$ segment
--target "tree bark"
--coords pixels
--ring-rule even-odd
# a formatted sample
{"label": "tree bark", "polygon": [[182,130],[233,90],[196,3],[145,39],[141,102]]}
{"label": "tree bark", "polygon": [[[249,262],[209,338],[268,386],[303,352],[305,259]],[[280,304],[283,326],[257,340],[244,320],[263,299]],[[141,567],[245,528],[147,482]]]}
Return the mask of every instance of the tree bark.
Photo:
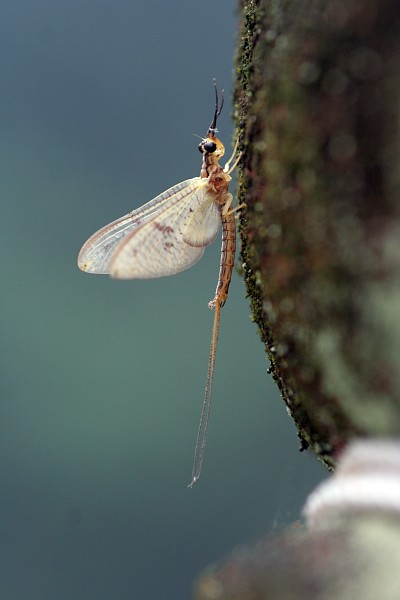
{"label": "tree bark", "polygon": [[235,111],[242,155],[238,178],[238,203],[246,202],[248,209],[242,214],[241,227],[243,271],[254,317],[271,364],[271,371],[305,446],[309,446],[330,467],[334,467],[337,455],[351,438],[362,436],[398,436],[400,429],[400,210],[399,195],[400,3],[396,0],[267,0],[251,0],[242,7],[243,20],[240,46],[237,57],[236,106]]}
{"label": "tree bark", "polygon": [[[399,597],[400,465],[398,444],[378,439],[400,436],[400,170],[399,166],[400,48],[400,3],[396,0],[250,0],[242,9],[241,44],[237,55],[236,116],[242,156],[238,177],[238,203],[247,202],[247,212],[242,212],[241,227],[243,271],[254,317],[271,364],[270,369],[303,441],[332,469],[340,460],[336,474],[310,497],[307,506],[310,530],[297,529],[242,549],[217,567],[211,567],[197,583],[195,600],[288,598],[321,600],[358,598],[392,600]],[[351,438],[368,438],[350,461],[352,446],[339,456]]]}

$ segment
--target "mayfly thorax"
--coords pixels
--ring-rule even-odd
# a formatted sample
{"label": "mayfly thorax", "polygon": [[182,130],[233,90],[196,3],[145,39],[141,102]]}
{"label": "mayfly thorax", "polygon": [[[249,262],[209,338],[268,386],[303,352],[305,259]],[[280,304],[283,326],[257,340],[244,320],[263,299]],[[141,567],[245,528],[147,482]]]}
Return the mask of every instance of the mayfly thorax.
{"label": "mayfly thorax", "polygon": [[236,148],[224,168],[218,164],[225,151],[223,144],[216,136],[217,131],[216,124],[224,103],[223,91],[220,104],[216,84],[214,79],[215,97],[216,101],[213,119],[205,137],[199,144],[202,160],[200,176],[186,180],[172,187],[139,208],[109,224],[91,236],[83,246],[78,257],[79,268],[87,273],[108,274],[118,279],[153,278],[175,274],[190,267],[200,259],[206,247],[214,241],[222,224],[222,243],[219,276],[214,298],[210,301],[209,306],[215,310],[205,391],[197,438],[190,487],[194,484],[200,476],[206,441],[211,405],[216,353],[219,332],[221,308],[226,302],[234,264],[236,241],[236,225],[234,213],[237,209],[232,208],[232,196],[228,191],[230,174],[237,165],[238,159],[230,166],[236,152]]}

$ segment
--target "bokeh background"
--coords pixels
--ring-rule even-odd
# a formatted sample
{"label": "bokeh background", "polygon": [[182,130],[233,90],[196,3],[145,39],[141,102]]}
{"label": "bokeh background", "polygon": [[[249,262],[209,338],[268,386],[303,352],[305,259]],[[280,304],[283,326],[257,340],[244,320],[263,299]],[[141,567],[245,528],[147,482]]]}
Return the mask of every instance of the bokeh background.
{"label": "bokeh background", "polygon": [[203,395],[213,315],[206,306],[213,296],[218,272],[219,242],[210,247],[200,263],[185,273],[161,280],[123,282],[81,273],[76,266],[77,253],[88,236],[103,225],[137,207],[175,183],[199,174],[201,160],[194,135],[205,135],[213,110],[212,76],[226,89],[227,104],[219,123],[220,135],[229,149],[233,132],[230,101],[237,22],[233,2],[170,0],[94,1],[2,0],[0,25],[1,269],[0,527],[0,598],[8,600],[70,600],[181,599],[189,597],[192,580],[201,569],[237,545],[283,527],[298,518],[306,494],[325,473],[313,457],[298,451],[296,432],[273,384],[239,276],[235,273],[228,302],[223,311],[215,381],[213,411],[202,478],[192,491],[188,489],[195,438]]}

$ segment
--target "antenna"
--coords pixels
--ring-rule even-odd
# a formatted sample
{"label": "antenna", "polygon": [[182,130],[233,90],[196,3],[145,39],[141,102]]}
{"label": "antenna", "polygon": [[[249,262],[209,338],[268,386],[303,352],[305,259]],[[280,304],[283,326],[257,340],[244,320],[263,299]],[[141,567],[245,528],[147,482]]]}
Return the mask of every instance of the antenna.
{"label": "antenna", "polygon": [[207,135],[210,135],[214,137],[215,133],[218,131],[216,127],[218,117],[220,116],[224,103],[224,90],[222,90],[221,95],[221,104],[219,107],[219,100],[218,91],[215,78],[213,78],[213,83],[215,91],[215,101],[216,99],[214,116],[208,131]]}

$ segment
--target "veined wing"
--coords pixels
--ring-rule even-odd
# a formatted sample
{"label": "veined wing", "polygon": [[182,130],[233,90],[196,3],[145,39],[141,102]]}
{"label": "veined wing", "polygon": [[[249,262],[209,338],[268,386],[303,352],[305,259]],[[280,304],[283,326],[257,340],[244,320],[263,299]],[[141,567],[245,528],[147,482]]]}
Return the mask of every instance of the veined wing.
{"label": "veined wing", "polygon": [[[152,215],[147,222],[143,224],[124,239],[117,247],[110,262],[110,273],[113,277],[122,278],[152,278],[175,274],[188,268],[197,262],[203,254],[205,246],[209,245],[216,237],[221,222],[218,208],[215,203],[214,196],[210,191],[207,179],[195,178],[193,185],[175,194],[172,201],[168,202],[163,209]],[[192,229],[191,224],[194,216],[205,207],[216,206],[212,212],[215,216],[214,220],[205,219],[208,225],[201,227],[202,243],[191,244]]]}
{"label": "veined wing", "polygon": [[186,224],[184,232],[184,241],[191,246],[202,247],[209,245],[216,238],[221,221],[220,211],[212,193],[208,193],[191,215]]}
{"label": "veined wing", "polygon": [[204,204],[215,204],[209,194],[208,180],[196,177],[176,185],[158,196],[145,205],[108,225],[96,233],[85,243],[78,257],[78,264],[82,270],[94,273],[108,273],[117,278],[150,278],[173,274],[190,267],[202,256],[205,246],[215,239],[220,224],[219,213],[214,220],[208,218],[209,226],[203,229],[203,244],[191,244],[191,226],[186,240],[185,232],[192,216]]}
{"label": "veined wing", "polygon": [[110,261],[119,243],[143,224],[160,212],[164,210],[166,206],[182,193],[190,193],[197,189],[197,181],[201,178],[195,178],[181,182],[167,190],[144,205],[121,217],[102,228],[92,235],[85,243],[81,249],[78,258],[78,265],[80,269],[86,272],[100,274],[110,274],[109,267]]}

